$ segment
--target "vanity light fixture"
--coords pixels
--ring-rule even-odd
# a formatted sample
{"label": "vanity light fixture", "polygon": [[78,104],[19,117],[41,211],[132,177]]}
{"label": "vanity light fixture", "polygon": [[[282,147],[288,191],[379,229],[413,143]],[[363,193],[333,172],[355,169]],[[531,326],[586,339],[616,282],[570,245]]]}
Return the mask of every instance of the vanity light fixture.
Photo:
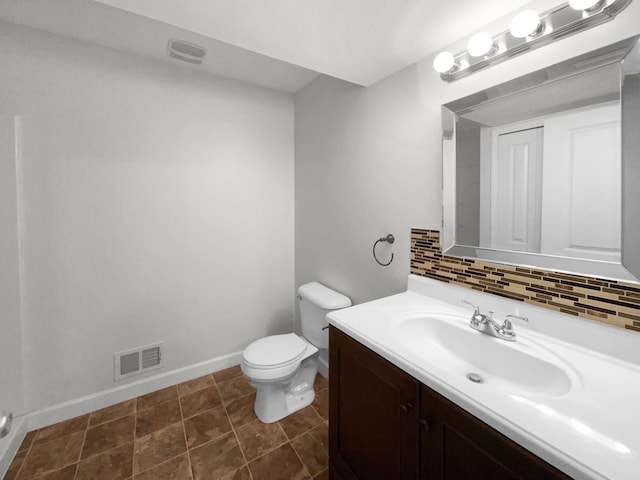
{"label": "vanity light fixture", "polygon": [[444,81],[450,82],[466,76],[476,71],[539,47],[549,44],[559,39],[612,20],[630,4],[632,0],[571,0],[540,14],[532,9],[519,12],[513,19],[509,30],[493,36],[486,32],[477,33],[469,40],[467,50],[454,55],[448,51],[440,52],[434,59],[433,66]]}
{"label": "vanity light fixture", "polygon": [[513,19],[510,25],[510,32],[513,37],[518,38],[534,37],[540,35],[544,30],[544,25],[541,20],[540,15],[534,10],[524,10],[516,15]]}
{"label": "vanity light fixture", "polygon": [[490,34],[486,32],[480,32],[471,37],[468,43],[467,50],[468,54],[473,57],[488,57],[494,54],[497,50],[497,49]]}
{"label": "vanity light fixture", "polygon": [[451,72],[459,67],[456,65],[454,56],[451,52],[447,51],[443,51],[438,54],[435,58],[433,62],[433,66],[436,71],[440,73]]}
{"label": "vanity light fixture", "polygon": [[572,9],[581,10],[585,11],[590,12],[600,7],[605,3],[605,0],[570,0],[569,3]]}

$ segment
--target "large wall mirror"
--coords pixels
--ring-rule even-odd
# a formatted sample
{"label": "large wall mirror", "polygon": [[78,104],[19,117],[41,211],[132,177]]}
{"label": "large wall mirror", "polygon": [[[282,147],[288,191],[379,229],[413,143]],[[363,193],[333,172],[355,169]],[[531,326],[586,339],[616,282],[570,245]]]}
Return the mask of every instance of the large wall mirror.
{"label": "large wall mirror", "polygon": [[640,275],[640,37],[634,37],[446,104],[442,109],[443,139],[443,251],[448,255],[638,282]]}

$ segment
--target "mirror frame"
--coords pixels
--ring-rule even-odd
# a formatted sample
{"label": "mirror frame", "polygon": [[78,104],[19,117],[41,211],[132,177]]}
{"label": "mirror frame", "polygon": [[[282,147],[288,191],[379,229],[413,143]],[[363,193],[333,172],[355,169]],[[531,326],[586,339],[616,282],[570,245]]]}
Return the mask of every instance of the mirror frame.
{"label": "mirror frame", "polygon": [[[603,278],[640,283],[640,201],[640,91],[640,34],[534,72],[443,105],[442,110],[443,219],[441,241],[444,255],[518,266]],[[602,66],[620,63],[622,72],[619,86],[621,107],[622,217],[622,263],[599,261],[542,254],[494,249],[456,243],[456,168],[455,145],[456,119],[470,108],[579,74]],[[624,60],[633,50],[634,57],[628,63]]]}

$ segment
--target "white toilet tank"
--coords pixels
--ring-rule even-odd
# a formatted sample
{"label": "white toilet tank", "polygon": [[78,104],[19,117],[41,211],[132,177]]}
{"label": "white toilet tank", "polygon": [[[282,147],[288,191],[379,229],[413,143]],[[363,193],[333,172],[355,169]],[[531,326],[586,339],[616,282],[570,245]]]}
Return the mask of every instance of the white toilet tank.
{"label": "white toilet tank", "polygon": [[300,286],[298,290],[302,330],[303,337],[320,349],[328,349],[328,329],[322,330],[328,325],[325,317],[330,311],[345,308],[351,306],[351,300],[347,297],[316,282],[312,282]]}

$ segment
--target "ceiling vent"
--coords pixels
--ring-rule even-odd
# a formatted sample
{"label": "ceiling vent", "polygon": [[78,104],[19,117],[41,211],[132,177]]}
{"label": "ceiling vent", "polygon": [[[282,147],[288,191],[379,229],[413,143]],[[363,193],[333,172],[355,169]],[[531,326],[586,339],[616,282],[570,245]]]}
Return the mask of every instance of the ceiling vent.
{"label": "ceiling vent", "polygon": [[139,347],[125,351],[117,352],[114,355],[114,380],[117,381],[152,370],[162,367],[162,349],[163,343],[161,343]]}
{"label": "ceiling vent", "polygon": [[167,52],[170,57],[185,62],[196,65],[201,65],[206,54],[206,50],[203,47],[180,40],[172,39],[168,43]]}

